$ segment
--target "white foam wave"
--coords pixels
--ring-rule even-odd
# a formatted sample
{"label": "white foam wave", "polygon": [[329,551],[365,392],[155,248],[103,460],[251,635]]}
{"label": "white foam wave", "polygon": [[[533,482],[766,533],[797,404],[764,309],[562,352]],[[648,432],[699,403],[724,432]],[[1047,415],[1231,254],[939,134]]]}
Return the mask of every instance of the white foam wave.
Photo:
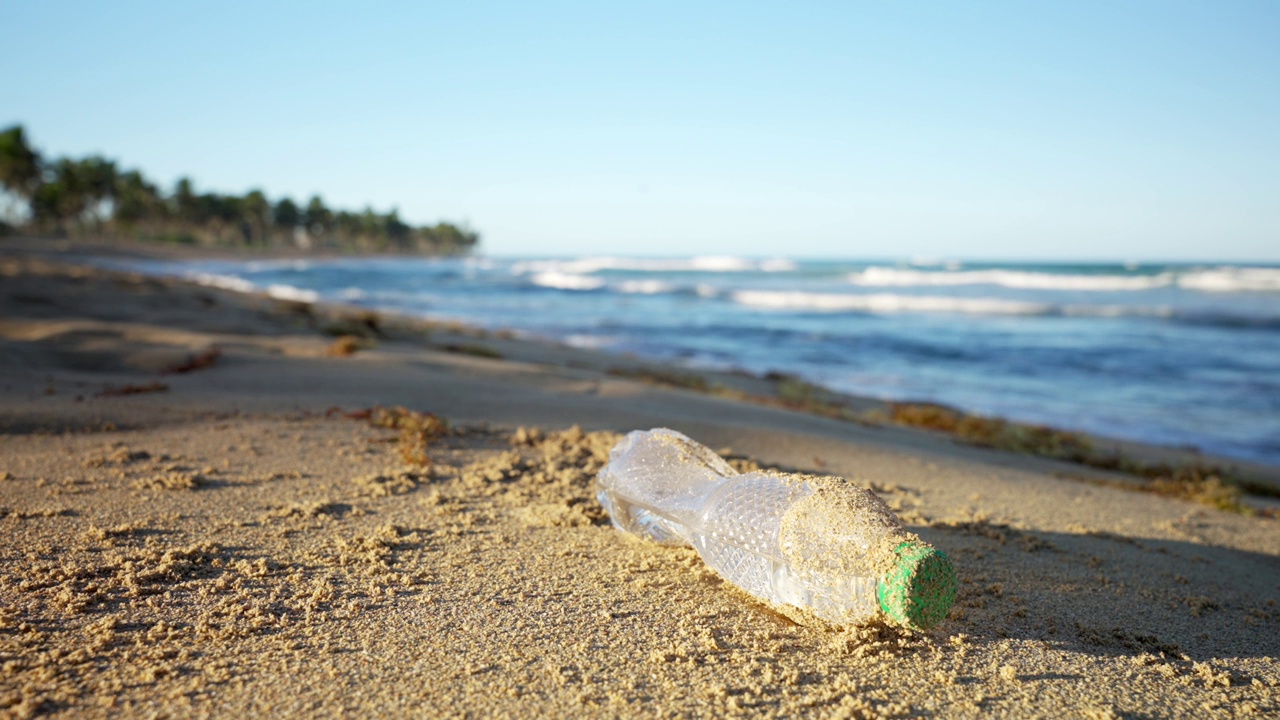
{"label": "white foam wave", "polygon": [[563,342],[569,346],[584,349],[597,350],[612,347],[618,343],[618,338],[610,336],[583,334],[571,334],[563,337]]}
{"label": "white foam wave", "polygon": [[886,287],[992,285],[1013,288],[1082,291],[1136,291],[1168,286],[1175,280],[1170,273],[1137,276],[1060,274],[1005,270],[983,270],[935,272],[886,267],[871,267],[848,276],[849,283],[862,286]]}
{"label": "white foam wave", "polygon": [[279,299],[311,303],[319,301],[319,295],[316,291],[307,290],[288,285],[280,284],[274,284],[267,287],[266,291],[269,296]]}
{"label": "white foam wave", "polygon": [[737,304],[761,309],[808,312],[858,312],[874,314],[895,314],[918,313],[1012,316],[1107,318],[1133,317],[1162,319],[1202,324],[1244,326],[1274,326],[1280,322],[1280,316],[1263,314],[1238,315],[1188,311],[1165,305],[1065,304],[1014,301],[994,298],[959,298],[940,296],[922,296],[881,293],[863,295],[788,291],[737,291],[729,294],[730,299]]}
{"label": "white foam wave", "polygon": [[619,292],[630,294],[658,294],[674,292],[678,287],[674,284],[669,282],[658,280],[627,280],[614,285],[611,287]]}
{"label": "white foam wave", "polygon": [[214,287],[244,293],[254,292],[257,288],[253,283],[238,277],[208,273],[196,273],[188,277],[198,284],[210,287]]}
{"label": "white foam wave", "polygon": [[659,268],[666,270],[676,270],[685,269],[689,271],[732,272],[741,272],[759,269],[759,263],[735,256],[705,256],[684,260],[667,261],[668,268]]}
{"label": "white foam wave", "polygon": [[264,290],[252,282],[239,277],[209,273],[195,273],[187,276],[199,285],[219,288],[244,293],[251,293],[265,291],[267,295],[279,299],[313,303],[319,301],[319,295],[316,291],[307,290],[284,284],[274,284],[267,286]]}
{"label": "white foam wave", "polygon": [[730,296],[734,302],[745,306],[769,309],[806,310],[829,312],[847,312],[892,313],[915,312],[954,313],[994,315],[1028,315],[1045,314],[1052,311],[1052,307],[1044,304],[981,298],[958,298],[931,296],[915,296],[891,294],[873,294],[859,295],[789,291],[737,291]]}
{"label": "white foam wave", "polygon": [[781,272],[795,270],[795,262],[782,258],[759,261],[733,256],[708,256],[674,259],[647,259],[605,256],[563,260],[544,260],[516,262],[511,267],[512,274],[525,274],[555,272],[583,275],[608,270],[647,272],[745,272],[752,271]]}
{"label": "white foam wave", "polygon": [[1205,292],[1280,292],[1280,268],[1224,267],[1211,269],[1188,271],[1178,278],[1178,285],[1183,288]]}
{"label": "white foam wave", "polygon": [[597,290],[606,284],[604,280],[580,274],[560,271],[545,271],[533,275],[529,280],[532,284],[555,289],[581,291]]}

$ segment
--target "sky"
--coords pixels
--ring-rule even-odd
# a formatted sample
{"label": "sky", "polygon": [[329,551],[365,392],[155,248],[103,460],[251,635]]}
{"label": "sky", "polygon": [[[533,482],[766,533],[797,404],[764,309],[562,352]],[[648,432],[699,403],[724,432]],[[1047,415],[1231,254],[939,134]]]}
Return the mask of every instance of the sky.
{"label": "sky", "polygon": [[391,209],[414,223],[466,222],[481,233],[484,252],[495,255],[742,255],[767,257],[1280,261],[1280,2],[1246,2],[686,3],[637,3],[359,3],[9,2],[0,8],[1,127],[20,122],[46,156],[104,154],[168,186],[186,174],[202,189],[237,193],[260,187],[272,198],[322,196],[332,207]]}

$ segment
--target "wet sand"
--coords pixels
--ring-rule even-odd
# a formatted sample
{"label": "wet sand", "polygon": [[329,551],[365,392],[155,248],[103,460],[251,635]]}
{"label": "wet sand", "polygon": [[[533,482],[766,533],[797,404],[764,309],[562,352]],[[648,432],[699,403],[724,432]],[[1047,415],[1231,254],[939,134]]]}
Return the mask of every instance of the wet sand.
{"label": "wet sand", "polygon": [[[968,447],[929,433],[861,425],[643,383],[603,372],[621,361],[563,348],[420,323],[374,323],[339,308],[319,308],[80,267],[63,258],[0,250],[0,572],[0,714],[86,717],[296,715],[552,716],[1089,717],[1264,717],[1280,711],[1280,522],[1075,479],[1102,476],[1055,462]],[[728,587],[691,552],[633,541],[607,526],[590,482],[619,432],[669,426],[724,452],[736,464],[840,475],[881,495],[917,534],[950,554],[962,581],[957,605],[942,626],[920,635],[880,626],[833,631],[798,625]],[[398,405],[449,419],[451,431],[423,447],[430,465],[410,465],[399,431],[372,423],[362,409]],[[331,354],[336,326],[362,340],[352,355]]]}

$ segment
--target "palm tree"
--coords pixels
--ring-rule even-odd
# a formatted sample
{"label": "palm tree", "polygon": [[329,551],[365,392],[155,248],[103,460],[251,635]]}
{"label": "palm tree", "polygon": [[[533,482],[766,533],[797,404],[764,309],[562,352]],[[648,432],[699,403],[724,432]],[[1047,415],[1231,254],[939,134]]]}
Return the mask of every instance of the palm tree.
{"label": "palm tree", "polygon": [[193,183],[189,178],[183,177],[176,182],[172,199],[173,211],[181,223],[192,225],[200,223],[202,219],[201,203],[195,192]]}
{"label": "palm tree", "polygon": [[49,182],[40,183],[36,188],[31,198],[31,224],[38,230],[56,233],[62,231],[65,215],[65,209],[69,203],[67,197],[69,192],[65,185],[55,178]]}
{"label": "palm tree", "polygon": [[62,233],[75,228],[75,224],[82,218],[90,203],[89,191],[86,175],[82,173],[78,161],[62,157],[52,167],[52,178],[43,183],[38,190],[37,199],[41,201],[41,207],[35,208],[47,221],[51,222],[54,232]]}
{"label": "palm tree", "polygon": [[309,236],[313,238],[322,238],[330,232],[333,221],[332,212],[327,208],[319,195],[314,195],[309,201],[303,214],[303,223]]}
{"label": "palm tree", "polygon": [[302,221],[302,212],[296,203],[291,199],[286,197],[278,201],[272,211],[272,218],[275,228],[274,236],[277,242],[287,245],[292,244],[304,249],[309,249],[312,245],[311,240],[301,225]]}
{"label": "palm tree", "polygon": [[41,157],[29,146],[24,129],[20,124],[0,131],[0,186],[20,199],[30,203],[41,180]]}
{"label": "palm tree", "polygon": [[273,210],[273,221],[276,226],[291,233],[299,225],[302,216],[299,208],[291,199],[286,197],[277,202]]}
{"label": "palm tree", "polygon": [[114,197],[119,173],[114,162],[100,156],[92,156],[73,163],[78,185],[83,197],[84,206],[77,220],[90,231],[99,232],[112,213]]}
{"label": "palm tree", "polygon": [[248,239],[251,244],[266,244],[267,236],[267,230],[271,222],[270,215],[271,205],[262,190],[254,189],[245,195],[241,204],[241,209],[244,221],[250,232]]}
{"label": "palm tree", "polygon": [[122,173],[117,178],[114,193],[114,209],[111,222],[120,230],[131,231],[142,225],[154,225],[163,219],[167,213],[164,203],[155,185],[146,180],[139,171],[134,170]]}
{"label": "palm tree", "polygon": [[181,178],[167,199],[139,170],[121,171],[115,162],[101,156],[46,161],[30,146],[23,126],[16,125],[0,131],[0,233],[24,223],[34,230],[57,233],[90,231],[141,235],[212,244],[261,245],[293,241],[303,248],[330,246],[354,250],[392,250],[461,253],[477,243],[479,236],[468,228],[445,223],[416,227],[403,221],[395,208],[385,214],[368,207],[359,212],[331,210],[317,194],[302,209],[289,197],[272,204],[263,191],[254,189],[242,197],[215,193],[198,194],[190,178]]}
{"label": "palm tree", "polygon": [[243,199],[232,195],[223,196],[216,193],[207,193],[200,196],[201,211],[205,219],[202,225],[211,231],[216,242],[235,244],[252,243],[252,228],[246,218]]}

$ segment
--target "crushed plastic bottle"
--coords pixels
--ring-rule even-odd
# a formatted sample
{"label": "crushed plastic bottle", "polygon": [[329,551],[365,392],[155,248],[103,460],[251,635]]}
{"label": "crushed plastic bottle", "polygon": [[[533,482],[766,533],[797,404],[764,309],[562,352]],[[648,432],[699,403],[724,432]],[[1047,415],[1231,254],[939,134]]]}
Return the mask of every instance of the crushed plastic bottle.
{"label": "crushed plastic bottle", "polygon": [[874,494],[840,479],[767,471],[740,474],[714,452],[678,432],[661,428],[630,433],[612,449],[609,463],[598,473],[599,499],[616,528],[669,545],[689,545],[726,580],[792,616],[813,617],[838,625],[864,624],[882,615],[897,624],[919,630],[931,627],[945,617],[954,600],[958,582],[948,557],[905,530],[891,510]]}

